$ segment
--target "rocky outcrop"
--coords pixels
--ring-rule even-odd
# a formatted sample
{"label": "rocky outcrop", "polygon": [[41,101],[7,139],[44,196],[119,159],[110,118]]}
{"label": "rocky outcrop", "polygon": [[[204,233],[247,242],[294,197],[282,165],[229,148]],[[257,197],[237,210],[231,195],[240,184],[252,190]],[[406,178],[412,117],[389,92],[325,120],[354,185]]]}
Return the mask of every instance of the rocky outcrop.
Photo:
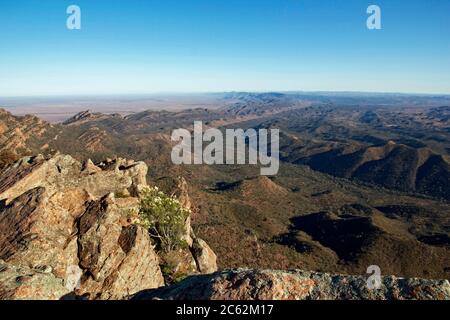
{"label": "rocky outcrop", "polygon": [[[130,193],[139,188],[139,184],[145,184],[145,178],[147,171],[147,166],[142,162],[138,162],[122,159],[110,160],[109,162],[101,163],[99,168],[90,164],[83,165],[71,157],[66,155],[57,155],[49,159],[45,159],[41,156],[24,158],[3,171],[0,176],[0,199],[9,202],[27,191],[37,187],[42,187],[46,189],[48,194],[52,195],[80,190],[88,193],[90,197],[97,198],[109,193],[130,192]],[[76,203],[73,200],[69,203]]]}
{"label": "rocky outcrop", "polygon": [[[108,159],[96,165],[89,159],[82,164],[66,154],[47,158],[41,156],[24,158],[4,170],[0,175],[0,257],[2,261],[0,272],[0,299],[56,299],[68,294],[89,299],[122,299],[142,290],[164,286],[165,282],[160,266],[162,260],[155,251],[148,231],[137,225],[132,224],[132,218],[138,210],[140,190],[147,185],[146,178],[148,169],[146,163],[123,159]],[[184,237],[190,248],[175,252],[176,272],[185,275],[218,271],[215,255],[204,241],[195,237],[188,217]],[[184,179],[178,195],[183,205],[191,206]]]}
{"label": "rocky outcrop", "polygon": [[70,125],[76,123],[82,123],[86,121],[92,120],[101,115],[100,113],[94,113],[90,111],[92,110],[84,110],[86,111],[82,111],[74,115],[68,119],[63,122],[63,125]]}
{"label": "rocky outcrop", "polygon": [[170,287],[140,292],[132,298],[139,300],[161,299],[168,300],[350,300],[408,300],[412,299],[431,300],[450,300],[450,284],[448,280],[437,281],[420,279],[405,279],[393,277],[382,277],[379,289],[369,289],[367,285],[367,277],[335,275],[321,273],[298,271],[250,270],[238,269],[220,272],[208,275],[190,277],[179,284]]}
{"label": "rocky outcrop", "polygon": [[[159,265],[159,259],[155,252],[147,231],[137,226],[127,223],[127,212],[136,209],[139,201],[135,198],[115,198],[115,194],[135,194],[146,182],[147,166],[143,163],[119,159],[108,161],[96,166],[89,160],[83,165],[69,156],[57,155],[48,159],[41,156],[25,158],[4,170],[0,176],[0,257],[8,270],[17,271],[0,282],[0,298],[14,298],[47,299],[60,298],[59,293],[71,290],[92,299],[118,299],[147,288],[154,288],[165,285]],[[19,280],[14,287],[8,279],[12,279],[14,274],[21,278],[21,272],[28,269],[32,270],[39,269],[51,270],[47,276],[36,275],[22,285]],[[26,289],[29,283],[34,288],[47,283],[52,286],[62,285],[62,290]]]}
{"label": "rocky outcrop", "polygon": [[25,116],[14,116],[10,113],[0,108],[0,155],[5,151],[9,151],[15,154],[27,154],[33,151],[33,149],[45,149],[45,141],[40,145],[35,142],[31,143],[32,140],[43,137],[49,132],[54,130],[54,127],[48,123],[34,116],[29,115]]}

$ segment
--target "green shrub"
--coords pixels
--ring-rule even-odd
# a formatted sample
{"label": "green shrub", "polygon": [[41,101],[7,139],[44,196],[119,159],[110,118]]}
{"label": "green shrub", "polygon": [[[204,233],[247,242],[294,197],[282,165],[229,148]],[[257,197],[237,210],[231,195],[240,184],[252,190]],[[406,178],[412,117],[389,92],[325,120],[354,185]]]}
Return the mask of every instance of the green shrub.
{"label": "green shrub", "polygon": [[146,187],[141,192],[140,197],[139,220],[139,224],[148,229],[151,237],[157,241],[161,250],[166,253],[178,249],[184,245],[183,236],[185,232],[185,221],[190,214],[190,210],[184,208],[178,200],[174,197],[167,196],[156,187]]}

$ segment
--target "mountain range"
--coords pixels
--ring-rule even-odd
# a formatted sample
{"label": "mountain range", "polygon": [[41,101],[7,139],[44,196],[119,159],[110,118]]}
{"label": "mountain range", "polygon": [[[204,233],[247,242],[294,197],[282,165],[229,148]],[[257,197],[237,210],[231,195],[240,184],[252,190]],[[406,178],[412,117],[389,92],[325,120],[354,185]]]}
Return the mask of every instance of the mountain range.
{"label": "mountain range", "polygon": [[[322,272],[364,275],[369,265],[379,265],[383,274],[434,279],[450,279],[450,98],[445,96],[365,95],[286,93],[228,93],[220,96],[218,108],[199,108],[165,111],[150,110],[128,114],[83,111],[59,123],[49,123],[34,116],[15,116],[5,111],[0,111],[0,166],[5,169],[24,156],[42,154],[47,157],[60,153],[69,155],[80,162],[90,158],[94,164],[107,159],[126,158],[144,162],[148,166],[147,181],[170,193],[180,176],[185,179],[193,207],[192,226],[195,233],[209,244],[216,255],[219,269],[236,268],[298,269]],[[170,138],[171,130],[179,128],[191,128],[194,121],[203,121],[205,125],[223,130],[230,128],[280,128],[280,172],[275,177],[260,177],[258,165],[173,165],[169,155],[174,144]]]}

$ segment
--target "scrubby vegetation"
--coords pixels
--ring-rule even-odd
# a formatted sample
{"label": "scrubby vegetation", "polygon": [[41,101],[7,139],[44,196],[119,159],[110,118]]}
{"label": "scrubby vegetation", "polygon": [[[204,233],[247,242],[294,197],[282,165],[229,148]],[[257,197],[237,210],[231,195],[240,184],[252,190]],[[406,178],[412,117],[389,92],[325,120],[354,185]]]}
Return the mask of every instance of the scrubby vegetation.
{"label": "scrubby vegetation", "polygon": [[191,211],[184,208],[178,200],[174,197],[168,196],[156,187],[147,187],[141,190],[139,216],[139,224],[148,229],[151,236],[158,244],[160,250],[166,253],[176,250],[185,246],[185,242],[182,238],[185,231],[185,222]]}

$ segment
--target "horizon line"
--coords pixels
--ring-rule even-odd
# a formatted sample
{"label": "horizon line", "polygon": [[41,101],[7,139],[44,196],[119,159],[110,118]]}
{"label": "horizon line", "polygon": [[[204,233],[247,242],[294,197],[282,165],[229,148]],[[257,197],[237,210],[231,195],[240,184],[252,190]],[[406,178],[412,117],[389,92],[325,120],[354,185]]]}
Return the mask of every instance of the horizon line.
{"label": "horizon line", "polygon": [[225,90],[223,91],[165,91],[141,93],[84,93],[62,94],[47,94],[25,95],[0,95],[0,99],[40,98],[62,98],[85,97],[114,97],[119,96],[121,97],[126,96],[130,97],[147,96],[158,96],[167,95],[171,96],[180,95],[207,95],[222,94],[239,93],[260,94],[269,93],[292,94],[354,94],[377,95],[393,95],[416,96],[450,96],[450,92],[446,93],[407,92],[397,91],[363,91],[341,90]]}

